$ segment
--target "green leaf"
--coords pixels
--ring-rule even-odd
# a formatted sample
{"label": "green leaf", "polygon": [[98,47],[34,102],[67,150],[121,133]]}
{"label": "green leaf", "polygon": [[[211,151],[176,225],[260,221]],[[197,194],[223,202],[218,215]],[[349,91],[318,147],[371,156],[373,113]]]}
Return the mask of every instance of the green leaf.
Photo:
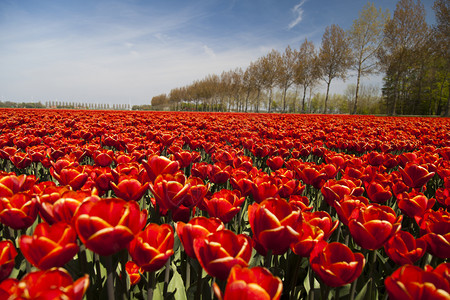
{"label": "green leaf", "polygon": [[355,300],[360,300],[367,299],[367,296],[369,296],[365,294],[367,294],[368,287],[371,281],[371,279],[370,278],[359,292],[355,298]]}
{"label": "green leaf", "polygon": [[172,268],[173,274],[171,280],[169,281],[168,288],[168,292],[170,293],[174,293],[174,298],[177,300],[187,300],[184,283],[182,278],[180,274],[178,272],[173,262],[172,263]]}

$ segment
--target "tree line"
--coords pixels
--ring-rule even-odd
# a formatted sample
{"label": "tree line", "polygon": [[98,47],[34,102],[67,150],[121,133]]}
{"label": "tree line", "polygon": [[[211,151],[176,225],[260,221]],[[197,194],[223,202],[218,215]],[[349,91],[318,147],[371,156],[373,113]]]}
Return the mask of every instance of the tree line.
{"label": "tree line", "polygon": [[[329,113],[349,113],[353,114],[370,113],[422,115],[449,115],[450,108],[449,59],[450,32],[449,27],[449,0],[435,0],[433,7],[437,22],[432,26],[428,25],[425,19],[425,9],[420,0],[399,0],[393,15],[369,2],[361,10],[358,17],[346,31],[337,24],[328,25],[323,33],[320,49],[307,39],[297,48],[288,47],[282,52],[272,50],[264,56],[250,63],[246,69],[238,68],[217,74],[210,74],[186,86],[174,88],[167,94],[163,94],[153,97],[151,101],[151,109],[170,110],[262,112]],[[353,74],[356,80],[346,88],[345,95],[330,95],[330,86],[335,79],[346,79]],[[380,94],[371,86],[361,85],[362,78],[379,73],[383,74],[383,86]],[[326,91],[324,95],[314,92],[320,84],[326,85]]]}

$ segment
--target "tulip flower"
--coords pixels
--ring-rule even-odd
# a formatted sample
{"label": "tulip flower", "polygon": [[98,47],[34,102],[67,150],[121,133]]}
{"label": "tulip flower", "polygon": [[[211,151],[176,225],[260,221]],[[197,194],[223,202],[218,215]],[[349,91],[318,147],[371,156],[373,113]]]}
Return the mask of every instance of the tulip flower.
{"label": "tulip flower", "polygon": [[20,281],[16,279],[8,279],[0,283],[0,297],[3,299],[61,299],[82,300],[89,286],[89,276],[85,275],[74,282],[70,275],[65,269],[59,268],[53,268],[49,270],[38,271],[26,274]]}
{"label": "tulip flower", "polygon": [[[450,285],[449,280],[437,271],[437,272],[427,268],[429,270],[424,270],[417,266],[406,264],[395,271],[388,277],[384,281],[386,289],[389,295],[389,298],[394,300],[417,299],[424,299],[422,300],[431,299],[450,299]],[[438,266],[436,270],[440,267]]]}
{"label": "tulip flower", "polygon": [[331,179],[325,182],[321,188],[321,192],[325,200],[329,205],[334,207],[335,202],[341,202],[344,198],[345,195],[359,196],[363,194],[364,190],[361,186],[361,180],[344,179],[339,180]]}
{"label": "tulip flower", "polygon": [[427,245],[426,241],[420,238],[416,240],[409,232],[403,231],[399,231],[389,240],[387,242],[384,246],[385,252],[397,265],[414,264],[418,260],[425,254]]}
{"label": "tulip flower", "polygon": [[424,194],[415,192],[406,193],[406,192],[397,195],[398,206],[402,212],[404,214],[411,218],[413,218],[418,222],[423,216],[425,212],[433,207],[436,201],[434,198],[428,199]]}
{"label": "tulip flower", "polygon": [[380,248],[401,228],[401,221],[403,216],[396,216],[395,212],[389,206],[382,206],[375,203],[365,207],[361,207],[353,219],[349,219],[348,225],[351,235],[357,244],[364,248],[364,249],[373,250]]}
{"label": "tulip flower", "polygon": [[167,261],[174,252],[173,248],[174,242],[174,233],[172,227],[167,224],[160,225],[151,223],[142,231],[137,234],[127,247],[130,254],[133,260],[143,271],[150,272],[156,271],[163,267]]}
{"label": "tulip flower", "polygon": [[251,194],[252,190],[252,185],[253,183],[250,177],[246,171],[242,169],[233,169],[232,174],[230,179],[230,183],[233,188],[240,191],[241,195],[245,197]]}
{"label": "tulip flower", "polygon": [[25,258],[34,266],[40,269],[44,270],[56,267],[61,267],[71,260],[78,251],[79,248],[76,242],[77,235],[72,226],[68,224],[60,222],[51,226],[46,223],[39,223],[36,228],[32,236],[22,235],[19,240],[20,248]]}
{"label": "tulip flower", "polygon": [[440,208],[438,211],[428,210],[425,213],[419,224],[420,229],[423,235],[422,238],[426,241],[428,246],[427,251],[432,254],[438,257],[443,258],[450,258],[450,213],[444,209]]}
{"label": "tulip flower", "polygon": [[107,198],[99,200],[84,201],[77,210],[74,216],[74,220],[75,228],[80,239],[86,246],[89,249],[101,255],[105,256],[113,254],[125,248],[134,237],[145,225],[147,218],[147,210],[140,211],[139,205],[134,201],[128,201],[118,198]]}
{"label": "tulip flower", "polygon": [[210,185],[209,183],[205,185],[205,184],[202,179],[201,179],[197,177],[192,177],[192,176],[187,179],[187,184],[191,185],[182,203],[185,207],[191,208],[199,204],[204,198],[208,192],[209,190]]}
{"label": "tulip flower", "polygon": [[123,199],[127,201],[131,201],[132,200],[137,201],[141,199],[148,189],[149,183],[143,184],[136,179],[130,178],[123,178],[117,185],[113,182],[110,183],[111,189],[115,192],[116,196]]}
{"label": "tulip flower", "polygon": [[27,193],[17,193],[10,197],[4,197],[0,198],[0,222],[16,230],[21,229],[27,228],[33,224],[37,216],[38,210],[37,201],[35,197],[31,196]]}
{"label": "tulip flower", "polygon": [[222,162],[218,162],[216,163],[208,166],[207,172],[209,180],[213,183],[217,184],[221,184],[225,183],[230,179],[232,167]]}
{"label": "tulip flower", "polygon": [[252,189],[252,193],[254,201],[258,203],[260,203],[267,199],[274,198],[279,198],[278,189],[275,179],[270,177],[266,175],[264,176],[265,175],[261,176],[257,176],[257,177],[253,179]]}
{"label": "tulip flower", "polygon": [[434,176],[435,172],[430,172],[423,166],[417,164],[413,162],[408,162],[404,168],[398,168],[405,184],[410,187],[415,188],[420,188],[423,186]]}
{"label": "tulip flower", "polygon": [[194,241],[194,251],[198,260],[202,267],[208,274],[221,280],[226,280],[233,266],[238,265],[246,267],[250,260],[252,252],[251,241],[247,235],[243,234],[236,234],[229,230],[219,230],[205,237],[196,238]]}
{"label": "tulip flower", "polygon": [[173,175],[179,171],[179,164],[177,161],[173,161],[163,156],[153,155],[147,161],[143,161],[142,164],[147,172],[149,177],[152,182],[161,174],[169,174]]}
{"label": "tulip flower", "polygon": [[223,189],[213,194],[210,199],[205,198],[203,204],[210,217],[214,217],[219,218],[222,222],[226,223],[230,222],[235,215],[240,211],[242,203],[245,201],[245,198],[240,196],[239,191],[232,191],[227,189]]}
{"label": "tulip flower", "polygon": [[62,185],[69,185],[75,190],[79,190],[84,184],[88,180],[88,175],[85,170],[85,166],[80,166],[76,167],[65,167],[58,173],[51,168],[50,172],[53,178],[54,178]]}
{"label": "tulip flower", "polygon": [[359,253],[353,253],[346,245],[335,242],[329,244],[323,240],[317,243],[310,255],[310,264],[312,269],[326,285],[333,287],[339,287],[352,282],[360,276],[365,264],[365,259],[363,254]]}
{"label": "tulip flower", "polygon": [[141,279],[140,270],[139,266],[134,262],[132,261],[128,261],[125,266],[126,271],[130,279],[130,284],[131,286],[135,285],[140,282]]}
{"label": "tulip flower", "polygon": [[284,162],[283,158],[280,156],[271,156],[273,157],[269,157],[266,162],[267,166],[273,171],[275,171],[279,169],[283,166]]}
{"label": "tulip flower", "polygon": [[187,223],[181,222],[177,222],[175,225],[175,229],[179,238],[187,255],[195,259],[195,254],[193,246],[194,240],[197,238],[203,238],[212,233],[220,230],[224,229],[224,225],[219,219],[215,218],[208,218],[200,216],[192,219]]}
{"label": "tulip flower", "polygon": [[299,235],[299,234],[296,230],[301,226],[302,220],[301,210],[297,207],[288,203],[284,200],[280,199],[269,199],[264,201],[260,204],[256,203],[248,206],[248,215],[249,221],[253,234],[253,239],[255,243],[255,249],[261,254],[265,256],[270,249],[274,255],[279,255],[284,253],[288,250],[291,243],[296,241]]}
{"label": "tulip flower", "polygon": [[381,204],[384,203],[392,197],[392,194],[390,190],[389,182],[376,180],[374,180],[369,183],[368,182],[364,182],[367,194],[369,199],[373,202]]}
{"label": "tulip flower", "polygon": [[232,268],[227,280],[227,284],[225,288],[225,293],[223,296],[217,284],[214,285],[214,292],[219,300],[233,300],[238,299],[247,300],[260,299],[275,300],[280,299],[282,293],[283,285],[281,279],[272,275],[268,269],[262,267],[244,268],[241,265],[237,265]]}
{"label": "tulip flower", "polygon": [[0,197],[10,197],[17,193],[25,191],[24,190],[24,185],[28,176],[24,175],[17,176],[15,175],[11,175],[1,176],[0,174]]}
{"label": "tulip flower", "polygon": [[17,256],[17,252],[12,242],[8,240],[3,240],[5,241],[0,241],[0,282],[2,281],[10,275],[15,265],[15,257]]}
{"label": "tulip flower", "polygon": [[155,198],[161,209],[166,210],[173,209],[181,205],[190,188],[191,187],[189,183],[186,183],[186,177],[181,174],[174,175],[168,174],[164,174],[158,176],[154,181],[154,183],[150,183],[149,188]]}

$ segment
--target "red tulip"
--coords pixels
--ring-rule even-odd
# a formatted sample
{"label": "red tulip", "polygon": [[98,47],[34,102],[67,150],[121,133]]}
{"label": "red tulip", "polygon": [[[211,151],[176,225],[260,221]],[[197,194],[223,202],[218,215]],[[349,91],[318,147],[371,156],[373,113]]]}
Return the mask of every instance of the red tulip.
{"label": "red tulip", "polygon": [[398,206],[402,212],[409,217],[416,219],[417,222],[422,218],[425,212],[433,207],[435,203],[435,198],[428,199],[424,194],[415,192],[414,191],[409,193],[404,192],[404,193],[397,195]]}
{"label": "red tulip", "polygon": [[175,175],[179,170],[179,164],[177,161],[173,161],[163,156],[153,155],[147,161],[143,161],[142,164],[147,172],[149,177],[152,182],[161,174],[168,174]]}
{"label": "red tulip", "polygon": [[151,223],[142,231],[138,233],[128,246],[128,250],[133,260],[143,271],[152,272],[156,271],[163,267],[167,261],[174,252],[173,248],[174,242],[174,235],[172,227],[167,224],[160,225]]}
{"label": "red tulip", "polygon": [[424,240],[420,238],[416,240],[409,232],[403,231],[399,231],[389,240],[387,242],[384,246],[385,252],[397,265],[414,264],[418,260],[425,254],[426,250],[427,244]]}
{"label": "red tulip", "polygon": [[203,204],[210,217],[214,217],[219,218],[222,222],[226,223],[230,222],[235,215],[240,211],[241,207],[240,207],[245,200],[245,198],[240,196],[239,191],[232,191],[227,189],[223,189],[213,194],[210,199],[205,198]]}
{"label": "red tulip", "polygon": [[389,182],[386,181],[374,180],[369,183],[368,182],[364,182],[367,194],[369,199],[373,202],[381,204],[384,203],[392,197],[392,194],[390,190]]}
{"label": "red tulip", "polygon": [[147,210],[140,211],[139,205],[134,201],[127,201],[117,198],[108,198],[95,201],[92,200],[83,202],[77,210],[74,216],[75,228],[80,239],[84,243],[88,249],[105,256],[113,254],[125,248],[134,237],[145,225],[147,218]]}
{"label": "red tulip", "polygon": [[88,288],[89,284],[89,276],[85,275],[74,282],[70,275],[65,269],[59,268],[53,268],[53,269],[42,271],[38,271],[26,274],[20,281],[16,279],[8,279],[0,283],[0,298],[5,299],[61,299],[82,300]]}
{"label": "red tulip", "polygon": [[9,157],[9,158],[16,168],[21,169],[22,169],[26,168],[30,166],[32,162],[32,160],[28,153],[20,152],[18,151],[13,155]]}
{"label": "red tulip", "polygon": [[0,197],[10,197],[17,193],[25,191],[27,187],[26,181],[29,176],[23,175],[18,176],[9,174],[3,177],[0,173]]}
{"label": "red tulip", "polygon": [[111,189],[115,192],[116,196],[123,199],[127,201],[131,201],[132,200],[137,201],[141,199],[148,189],[149,183],[142,184],[138,180],[131,178],[123,178],[117,185],[113,182],[110,183]]}
{"label": "red tulip", "polygon": [[217,184],[221,184],[225,183],[230,179],[232,167],[222,162],[218,162],[216,163],[208,166],[207,172],[209,180],[213,183]]}
{"label": "red tulip", "polygon": [[383,246],[401,227],[401,221],[403,216],[396,216],[395,212],[389,207],[376,204],[372,204],[368,206],[360,208],[358,212],[358,216],[355,215],[355,219],[349,219],[348,226],[351,234],[356,243],[365,249],[374,250]]}
{"label": "red tulip", "polygon": [[71,225],[60,222],[51,226],[46,223],[39,223],[36,228],[32,236],[22,235],[19,240],[20,249],[27,260],[34,266],[40,269],[49,269],[53,267],[61,267],[71,260],[78,251],[79,248],[76,242],[77,236],[75,231]]}
{"label": "red tulip", "polygon": [[37,216],[38,209],[36,197],[31,196],[27,193],[17,193],[10,197],[4,197],[0,198],[0,222],[16,230],[21,229],[27,228],[33,224]]}
{"label": "red tulip", "polygon": [[435,172],[430,172],[423,166],[417,164],[413,162],[409,162],[403,169],[399,167],[399,170],[405,184],[413,188],[420,188],[423,186],[434,176]]}
{"label": "red tulip", "polygon": [[42,194],[38,197],[39,205],[39,214],[47,223],[51,224],[62,221],[68,223],[72,223],[72,219],[76,209],[80,206],[82,201],[88,198],[92,197],[96,200],[100,199],[94,192],[82,191],[72,191],[66,186],[64,187],[51,187],[45,188]]}
{"label": "red tulip", "polygon": [[283,166],[284,162],[283,158],[280,156],[271,156],[273,157],[269,157],[266,162],[267,166],[273,171],[275,171],[279,169]]}
{"label": "red tulip", "polygon": [[203,238],[212,233],[220,230],[224,229],[224,225],[219,219],[215,218],[208,218],[200,216],[192,219],[187,223],[182,222],[178,222],[174,225],[178,236],[183,246],[184,250],[189,257],[195,258],[195,254],[193,246],[194,240],[197,238]]}
{"label": "red tulip", "polygon": [[190,187],[182,203],[185,207],[191,208],[198,205],[204,198],[208,192],[209,190],[210,185],[209,183],[205,185],[205,184],[202,179],[201,179],[197,177],[192,177],[192,176],[188,178],[187,182],[190,186]]}
{"label": "red tulip", "polygon": [[272,250],[274,255],[284,254],[289,248],[290,244],[298,239],[299,234],[296,230],[301,226],[302,220],[301,212],[299,208],[286,202],[285,200],[269,199],[264,201],[260,204],[256,203],[248,206],[248,215],[249,221],[253,234],[253,239],[255,243],[255,249],[261,254],[265,256],[269,250]]}
{"label": "red tulip", "polygon": [[84,185],[88,178],[88,174],[86,172],[86,166],[79,166],[77,167],[65,167],[58,173],[51,168],[50,171],[51,175],[62,185],[69,185],[75,190],[79,190]]}
{"label": "red tulip", "polygon": [[443,258],[450,258],[450,213],[444,209],[440,208],[438,211],[428,210],[425,213],[419,224],[422,234],[424,234],[422,238],[426,241],[428,246],[427,251],[432,254],[438,257]]}
{"label": "red tulip", "polygon": [[278,187],[277,187],[275,179],[270,177],[266,175],[261,175],[263,176],[257,176],[257,177],[253,179],[252,190],[252,192],[253,198],[256,203],[260,203],[267,199],[274,198],[279,198],[278,191]]}
{"label": "red tulip", "polygon": [[12,242],[8,240],[3,240],[5,241],[0,241],[0,282],[7,278],[11,273],[15,265],[15,257],[17,256],[17,252]]}
{"label": "red tulip", "polygon": [[150,183],[149,188],[155,198],[161,209],[166,210],[173,209],[181,205],[190,188],[190,184],[186,182],[186,177],[181,174],[175,175],[167,174],[163,174],[158,176],[154,181],[154,183]]}
{"label": "red tulip", "polygon": [[107,150],[101,151],[97,150],[96,152],[95,150],[92,156],[95,164],[101,167],[105,167],[110,165],[113,162],[114,158],[114,152],[111,150]]}
{"label": "red tulip", "polygon": [[417,299],[421,299],[425,300],[432,299],[450,299],[450,284],[448,279],[438,272],[428,269],[429,270],[424,270],[416,266],[407,264],[394,271],[393,274],[385,279],[385,286],[390,298],[394,300]]}
{"label": "red tulip", "polygon": [[343,179],[339,180],[331,179],[326,181],[321,188],[321,192],[325,200],[329,205],[334,207],[335,202],[341,202],[344,198],[345,195],[359,196],[363,194],[364,190],[361,186],[361,180]]}
{"label": "red tulip", "polygon": [[214,284],[214,290],[218,299],[222,300],[233,300],[238,299],[247,300],[260,299],[275,300],[280,299],[282,293],[283,285],[281,279],[272,275],[268,269],[262,267],[246,268],[236,264],[231,270],[227,280],[227,284],[225,290],[225,295],[223,296],[218,286]]}
{"label": "red tulip", "polygon": [[249,237],[243,234],[236,235],[235,233],[229,230],[220,230],[201,238],[196,238],[194,241],[194,251],[198,260],[203,268],[208,274],[221,280],[226,280],[233,266],[238,265],[247,267],[251,257],[252,252],[251,241]]}
{"label": "red tulip", "polygon": [[130,279],[130,284],[131,286],[135,285],[140,282],[141,279],[140,270],[139,266],[134,262],[132,261],[128,261],[125,266],[126,271]]}
{"label": "red tulip", "polygon": [[365,257],[360,253],[353,253],[346,245],[336,242],[328,244],[326,241],[319,241],[311,253],[310,258],[310,264],[312,269],[320,278],[324,283],[332,287],[337,287],[345,285],[352,282],[360,276],[365,264]]}
{"label": "red tulip", "polygon": [[233,169],[232,174],[230,180],[231,186],[235,189],[240,191],[241,195],[245,197],[251,194],[252,190],[252,187],[253,183],[249,175],[245,170],[241,169]]}

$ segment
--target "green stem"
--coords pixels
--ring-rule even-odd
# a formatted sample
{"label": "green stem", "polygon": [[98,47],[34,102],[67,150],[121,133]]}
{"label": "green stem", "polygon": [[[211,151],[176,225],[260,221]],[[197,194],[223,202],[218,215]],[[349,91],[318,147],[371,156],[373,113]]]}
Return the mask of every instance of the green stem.
{"label": "green stem", "polygon": [[357,278],[351,283],[350,294],[350,300],[354,300],[356,291],[356,286],[358,278]]}
{"label": "green stem", "polygon": [[153,299],[154,287],[154,281],[155,273],[153,272],[147,272],[147,300],[151,300]]}
{"label": "green stem", "polygon": [[297,259],[294,270],[293,269],[294,274],[290,285],[290,299],[295,299],[295,289],[299,273],[300,265],[302,258],[297,255],[296,254],[296,259]]}
{"label": "green stem", "polygon": [[168,296],[167,295],[168,286],[169,282],[170,270],[170,258],[169,258],[166,263],[165,267],[165,271],[164,288],[164,297]]}
{"label": "green stem", "polygon": [[115,299],[114,292],[114,271],[112,265],[112,257],[113,256],[109,255],[105,257],[106,262],[107,278],[107,284],[108,298],[109,300],[113,300]]}
{"label": "green stem", "polygon": [[266,257],[265,258],[265,266],[268,270],[270,268],[271,264],[272,254],[272,250],[270,249],[267,253]]}
{"label": "green stem", "polygon": [[187,262],[186,267],[186,273],[185,288],[186,292],[189,288],[190,286],[191,268],[190,261],[190,257],[187,257],[186,262]]}
{"label": "green stem", "polygon": [[195,300],[199,300],[201,299],[202,283],[202,267],[199,265],[198,264],[199,269],[197,279],[197,288],[195,294]]}
{"label": "green stem", "polygon": [[310,266],[309,270],[309,274],[310,286],[309,295],[308,293],[309,300],[314,300],[314,282],[315,282],[314,278],[314,274],[312,269]]}

